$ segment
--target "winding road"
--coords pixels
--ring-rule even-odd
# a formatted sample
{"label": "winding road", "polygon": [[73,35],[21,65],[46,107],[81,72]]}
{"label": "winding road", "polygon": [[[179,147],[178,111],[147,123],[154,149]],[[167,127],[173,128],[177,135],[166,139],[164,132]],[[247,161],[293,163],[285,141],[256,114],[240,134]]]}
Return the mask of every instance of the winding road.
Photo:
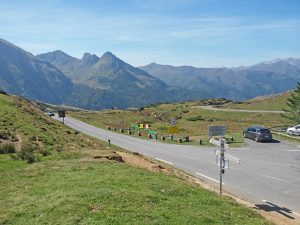
{"label": "winding road", "polygon": [[[241,159],[242,163],[241,166],[230,162],[229,169],[223,176],[223,189],[235,195],[269,211],[275,211],[292,220],[299,220],[300,216],[300,147],[291,144],[278,142],[268,143],[257,143],[251,140],[245,139],[246,148],[232,148],[226,152]],[[137,152],[156,159],[182,170],[209,183],[213,186],[219,188],[219,169],[216,163],[215,148],[207,147],[167,144],[153,140],[145,140],[104,130],[70,117],[65,117],[65,124],[81,132],[99,139],[106,141],[110,139],[112,144],[119,146],[130,151]]]}

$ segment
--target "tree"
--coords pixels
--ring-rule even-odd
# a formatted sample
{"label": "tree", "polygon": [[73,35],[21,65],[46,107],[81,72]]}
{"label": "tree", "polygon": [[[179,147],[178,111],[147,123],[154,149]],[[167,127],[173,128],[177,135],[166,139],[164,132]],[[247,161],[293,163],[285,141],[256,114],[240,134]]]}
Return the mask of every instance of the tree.
{"label": "tree", "polygon": [[293,123],[300,124],[300,83],[298,82],[296,88],[292,94],[287,100],[286,104],[288,108],[288,109],[283,108],[282,110],[286,112],[286,113],[280,115],[283,117],[293,122]]}

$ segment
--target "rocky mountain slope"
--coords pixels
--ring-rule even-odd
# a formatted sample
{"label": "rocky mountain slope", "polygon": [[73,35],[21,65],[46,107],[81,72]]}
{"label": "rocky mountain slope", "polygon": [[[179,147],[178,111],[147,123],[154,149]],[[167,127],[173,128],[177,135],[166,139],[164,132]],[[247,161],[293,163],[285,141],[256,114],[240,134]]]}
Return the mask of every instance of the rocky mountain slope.
{"label": "rocky mountain slope", "polygon": [[51,103],[58,104],[63,103],[72,92],[73,85],[70,79],[66,77],[63,73],[51,64],[45,61],[41,60],[37,57],[2,39],[0,39],[0,87],[5,91],[12,94],[29,97],[27,98],[44,101]]}

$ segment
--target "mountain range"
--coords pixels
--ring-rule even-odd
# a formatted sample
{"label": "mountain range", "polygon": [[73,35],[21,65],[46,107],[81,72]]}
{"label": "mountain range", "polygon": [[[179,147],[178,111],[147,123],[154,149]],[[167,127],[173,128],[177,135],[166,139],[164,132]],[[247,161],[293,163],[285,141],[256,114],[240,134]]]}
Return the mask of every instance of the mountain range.
{"label": "mountain range", "polygon": [[234,100],[244,100],[263,95],[273,94],[283,92],[295,88],[296,83],[300,80],[300,59],[288,58],[290,59],[279,59],[268,62],[260,63],[249,67],[227,68],[198,68],[190,66],[184,66],[176,67],[168,65],[161,65],[154,63],[139,68],[151,74],[174,88],[183,88],[192,92],[196,92],[198,90],[205,90],[206,94],[211,97],[223,97]]}
{"label": "mountain range", "polygon": [[35,56],[28,52],[0,38],[0,89],[9,93],[24,96],[28,98],[55,104],[66,104],[72,106],[90,109],[99,109],[115,107],[120,108],[137,107],[159,102],[172,102],[214,97],[222,97],[234,100],[243,100],[252,98],[257,96],[283,92],[295,88],[296,84],[300,79],[300,58],[277,59],[247,67],[225,68],[198,68],[190,66],[183,66],[177,67],[152,63],[146,66],[135,68],[109,52],[104,53],[101,57],[86,52],[80,60],[59,50]]}

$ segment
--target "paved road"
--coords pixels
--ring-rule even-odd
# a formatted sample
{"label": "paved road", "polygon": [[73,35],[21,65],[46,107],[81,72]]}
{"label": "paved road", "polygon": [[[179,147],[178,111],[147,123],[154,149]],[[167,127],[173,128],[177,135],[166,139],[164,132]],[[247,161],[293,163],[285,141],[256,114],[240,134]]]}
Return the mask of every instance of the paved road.
{"label": "paved road", "polygon": [[248,112],[265,113],[286,113],[283,111],[279,111],[263,110],[249,110],[233,109],[228,109],[218,108],[211,106],[192,106],[195,108],[201,108],[209,110],[220,111],[237,112]]}
{"label": "paved road", "polygon": [[[224,189],[255,204],[263,204],[270,210],[275,210],[295,218],[299,219],[300,213],[300,147],[285,143],[259,143],[246,139],[247,147],[230,149],[227,153],[239,157],[242,161],[242,165],[230,164],[230,170],[223,175]],[[185,171],[210,183],[214,186],[219,187],[219,171],[216,165],[215,152],[216,148],[189,146],[166,144],[152,140],[144,140],[112,132],[95,127],[70,117],[65,117],[65,124],[77,130],[89,135],[106,141],[110,139],[112,144],[117,145],[128,150],[138,152],[165,162]],[[287,211],[292,209],[292,214]]]}

